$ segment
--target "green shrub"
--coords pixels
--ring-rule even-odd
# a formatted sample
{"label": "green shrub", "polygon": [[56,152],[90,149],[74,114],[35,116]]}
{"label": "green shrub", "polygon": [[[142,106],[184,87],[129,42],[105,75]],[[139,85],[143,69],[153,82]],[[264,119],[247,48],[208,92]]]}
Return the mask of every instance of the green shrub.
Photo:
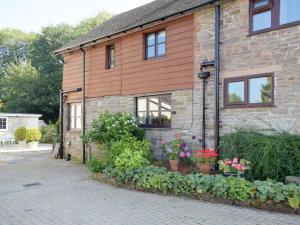
{"label": "green shrub", "polygon": [[299,208],[300,202],[300,187],[294,184],[290,184],[286,185],[280,182],[275,182],[270,180],[266,181],[257,181],[253,182],[237,177],[225,177],[221,175],[202,175],[197,173],[195,174],[185,175],[175,172],[169,172],[164,168],[149,166],[145,168],[121,170],[118,168],[108,167],[102,172],[108,177],[112,177],[117,181],[123,183],[130,183],[135,184],[139,187],[159,191],[164,193],[168,192],[176,194],[185,194],[198,193],[200,196],[204,194],[210,194],[217,197],[237,201],[249,201],[258,199],[264,202],[268,200],[272,200],[276,202],[287,202],[292,207],[296,209]]}
{"label": "green shrub", "polygon": [[40,140],[41,138],[41,133],[39,129],[37,128],[30,128],[29,130],[28,128],[25,135],[26,141],[31,142],[35,142]]}
{"label": "green shrub", "polygon": [[92,121],[91,127],[84,138],[85,141],[89,141],[94,142],[98,144],[103,144],[118,141],[122,138],[128,137],[136,135],[139,140],[141,140],[144,138],[144,134],[139,125],[138,121],[129,113],[124,113],[112,114],[107,112],[100,114],[99,118]]}
{"label": "green shrub", "polygon": [[146,140],[140,141],[133,137],[128,137],[122,139],[119,141],[112,143],[111,148],[106,148],[105,153],[105,159],[107,165],[112,165],[122,170],[139,168],[150,165],[149,157],[150,159],[150,142]]}
{"label": "green shrub", "polygon": [[88,161],[87,166],[88,167],[90,171],[95,172],[101,172],[104,168],[104,167],[101,163],[96,157],[92,157],[91,160]]}
{"label": "green shrub", "polygon": [[59,122],[57,122],[54,124],[49,123],[51,124],[42,127],[41,130],[42,137],[40,142],[43,143],[52,143],[54,141],[59,142]]}
{"label": "green shrub", "polygon": [[222,137],[220,147],[222,158],[228,158],[239,157],[251,161],[251,168],[246,174],[247,178],[254,180],[255,179],[264,180],[268,178],[281,181],[284,181],[286,176],[300,176],[300,136],[291,134],[284,132],[279,132],[272,130],[268,131],[268,135],[262,133],[262,131],[252,130],[242,130],[242,129]]}
{"label": "green shrub", "polygon": [[26,131],[27,131],[25,127],[20,127],[16,129],[14,133],[14,137],[15,141],[24,141],[25,139]]}

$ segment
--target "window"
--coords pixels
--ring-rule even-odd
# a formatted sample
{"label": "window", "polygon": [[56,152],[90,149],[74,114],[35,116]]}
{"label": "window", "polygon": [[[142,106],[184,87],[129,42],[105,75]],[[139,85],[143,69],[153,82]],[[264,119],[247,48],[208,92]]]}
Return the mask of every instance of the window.
{"label": "window", "polygon": [[165,95],[151,96],[143,97],[139,97],[136,99],[137,105],[136,103],[137,109],[137,117],[144,128],[145,127],[158,127],[156,128],[163,127],[167,128],[171,127],[171,113],[172,115],[171,106],[171,94],[167,94]]}
{"label": "window", "polygon": [[244,106],[248,107],[249,106],[269,106],[273,105],[274,101],[274,83],[272,74],[266,74],[262,75],[258,75],[242,77],[234,78],[228,78],[224,80],[224,107]]}
{"label": "window", "polygon": [[106,69],[113,69],[115,66],[115,49],[114,45],[110,45],[106,47]]}
{"label": "window", "polygon": [[69,127],[71,130],[74,129],[81,129],[82,127],[82,125],[81,120],[82,122],[81,115],[81,104],[79,103],[75,103],[77,104],[70,104],[69,107],[70,116],[69,117]]}
{"label": "window", "polygon": [[7,118],[5,117],[1,117],[0,120],[0,131],[4,131],[7,130]]}
{"label": "window", "polygon": [[145,51],[146,55],[146,59],[150,59],[157,58],[164,56],[166,52],[166,32],[163,30],[158,32],[152,33],[150,33],[146,35],[146,47]]}
{"label": "window", "polygon": [[296,24],[300,24],[300,0],[250,0],[250,33],[258,33],[271,30]]}

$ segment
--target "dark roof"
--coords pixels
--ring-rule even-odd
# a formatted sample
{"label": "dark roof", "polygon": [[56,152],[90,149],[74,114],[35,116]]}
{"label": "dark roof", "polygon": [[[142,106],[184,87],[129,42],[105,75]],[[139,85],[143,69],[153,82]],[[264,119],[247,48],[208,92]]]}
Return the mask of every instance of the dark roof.
{"label": "dark roof", "polygon": [[90,31],[86,34],[70,42],[70,43],[55,51],[57,53],[78,47],[83,44],[84,44],[107,37],[122,32],[147,24],[154,22],[161,19],[167,18],[176,14],[190,10],[214,1],[215,0],[156,0],[154,1],[139,7],[117,15],[108,20],[102,24],[96,27]]}

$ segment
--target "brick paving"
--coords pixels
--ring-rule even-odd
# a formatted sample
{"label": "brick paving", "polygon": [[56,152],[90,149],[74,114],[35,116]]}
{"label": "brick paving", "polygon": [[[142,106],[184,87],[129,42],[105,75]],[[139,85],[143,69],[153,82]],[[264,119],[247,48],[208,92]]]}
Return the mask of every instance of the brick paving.
{"label": "brick paving", "polygon": [[[49,152],[9,153],[1,156],[1,160],[6,162],[0,165],[0,225],[7,225],[80,225],[111,225],[136,225],[181,224],[191,225],[195,224],[202,225],[282,225],[300,225],[300,216],[283,214],[219,204],[168,196],[131,191],[114,187],[92,180],[87,170],[83,167],[61,160],[52,160]],[[22,186],[27,184],[29,187]]]}

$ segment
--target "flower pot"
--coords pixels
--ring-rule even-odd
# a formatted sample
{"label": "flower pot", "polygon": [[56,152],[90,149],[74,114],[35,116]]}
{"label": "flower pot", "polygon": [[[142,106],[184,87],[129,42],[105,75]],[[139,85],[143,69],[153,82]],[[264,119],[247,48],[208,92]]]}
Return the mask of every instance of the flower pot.
{"label": "flower pot", "polygon": [[170,170],[173,171],[177,172],[179,167],[179,160],[169,160]]}
{"label": "flower pot", "polygon": [[38,146],[39,142],[29,142],[28,145],[29,149],[33,150],[33,149],[37,150],[38,148]]}
{"label": "flower pot", "polygon": [[199,167],[200,172],[206,174],[210,174],[211,168],[211,164],[200,164]]}
{"label": "flower pot", "polygon": [[26,146],[26,141],[18,141],[18,144],[20,148],[25,148]]}

